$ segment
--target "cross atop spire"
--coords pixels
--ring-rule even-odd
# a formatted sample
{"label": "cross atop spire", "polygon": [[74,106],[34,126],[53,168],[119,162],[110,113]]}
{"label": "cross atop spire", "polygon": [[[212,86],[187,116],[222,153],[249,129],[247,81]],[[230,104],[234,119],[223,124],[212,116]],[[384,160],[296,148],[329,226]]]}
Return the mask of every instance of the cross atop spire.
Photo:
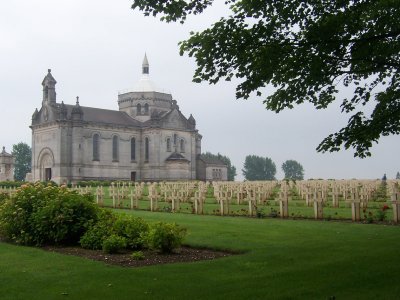
{"label": "cross atop spire", "polygon": [[146,53],[145,54],[142,64],[142,74],[147,74],[148,76],[149,72],[149,65]]}

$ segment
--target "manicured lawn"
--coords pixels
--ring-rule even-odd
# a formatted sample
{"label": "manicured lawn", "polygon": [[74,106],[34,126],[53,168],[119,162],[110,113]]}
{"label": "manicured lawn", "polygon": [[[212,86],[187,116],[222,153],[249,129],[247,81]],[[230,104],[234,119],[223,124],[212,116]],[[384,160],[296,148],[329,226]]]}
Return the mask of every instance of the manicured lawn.
{"label": "manicured lawn", "polygon": [[150,221],[174,221],[188,228],[187,244],[217,248],[226,248],[247,251],[243,254],[212,261],[154,266],[133,269],[111,266],[81,258],[45,252],[37,249],[0,243],[0,299],[328,299],[333,296],[337,299],[400,299],[400,226],[370,225],[345,222],[269,219],[254,219],[238,217],[199,216],[188,214],[158,213],[125,210],[124,212],[140,216]]}

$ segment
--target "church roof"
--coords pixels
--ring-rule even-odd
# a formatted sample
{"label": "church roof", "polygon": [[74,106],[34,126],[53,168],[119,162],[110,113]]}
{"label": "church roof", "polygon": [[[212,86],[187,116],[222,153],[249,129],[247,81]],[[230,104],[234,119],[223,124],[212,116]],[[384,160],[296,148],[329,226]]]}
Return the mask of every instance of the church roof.
{"label": "church roof", "polygon": [[57,83],[55,79],[54,78],[51,73],[51,69],[48,69],[48,73],[45,77],[42,82],[42,85],[44,85],[46,81],[48,82]]}
{"label": "church roof", "polygon": [[159,92],[162,90],[155,85],[155,84],[150,78],[148,74],[142,74],[141,78],[140,78],[139,82],[136,83],[132,90],[134,92]]}
{"label": "church roof", "polygon": [[149,66],[149,65],[146,53],[145,52],[144,60],[143,58],[142,66]]}
{"label": "church roof", "polygon": [[227,165],[224,162],[217,158],[205,157],[204,155],[200,155],[197,157],[205,163],[211,165]]}
{"label": "church roof", "polygon": [[156,86],[154,82],[150,79],[149,74],[149,64],[146,53],[145,55],[142,64],[142,75],[139,81],[135,85],[132,90],[132,92],[162,92],[161,89]]}
{"label": "church roof", "polygon": [[182,155],[179,153],[175,152],[171,154],[166,160],[167,161],[181,161],[188,162],[188,160]]}
{"label": "church roof", "polygon": [[[134,126],[140,127],[140,122],[133,119],[127,113],[119,111],[96,108],[80,106],[83,113],[83,121],[88,122],[110,124],[128,126]],[[75,106],[73,105],[65,105],[65,106],[70,114]]]}
{"label": "church roof", "polygon": [[2,153],[1,151],[0,156],[12,157],[13,156],[5,151],[5,147],[3,145]]}

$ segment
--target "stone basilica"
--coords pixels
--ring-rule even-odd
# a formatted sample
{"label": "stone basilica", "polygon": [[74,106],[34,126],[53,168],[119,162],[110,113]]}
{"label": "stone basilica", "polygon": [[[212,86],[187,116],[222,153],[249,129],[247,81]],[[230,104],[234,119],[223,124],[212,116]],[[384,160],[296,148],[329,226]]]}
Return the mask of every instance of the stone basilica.
{"label": "stone basilica", "polygon": [[172,95],[159,91],[149,77],[149,64],[145,54],[142,66],[142,77],[132,91],[118,94],[119,111],[81,106],[77,97],[75,106],[57,102],[55,89],[56,81],[49,70],[42,83],[43,89],[43,98],[40,110],[36,109],[32,117],[32,169],[31,180],[36,181],[52,180],[58,183],[67,183],[85,180],[122,180],[145,181],[182,180],[227,180],[227,166],[219,161],[207,161],[201,157],[201,136],[196,128],[196,122],[192,115],[187,119],[181,112]]}

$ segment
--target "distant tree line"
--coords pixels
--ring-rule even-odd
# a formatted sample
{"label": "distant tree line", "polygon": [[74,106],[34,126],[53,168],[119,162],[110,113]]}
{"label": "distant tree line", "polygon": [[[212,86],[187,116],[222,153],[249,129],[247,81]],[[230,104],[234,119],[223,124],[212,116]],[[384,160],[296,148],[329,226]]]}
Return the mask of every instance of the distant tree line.
{"label": "distant tree line", "polygon": [[[276,165],[271,158],[258,156],[254,155],[248,155],[245,159],[244,166],[242,170],[243,175],[245,179],[249,181],[260,180],[275,180],[276,171]],[[286,160],[282,165],[282,169],[285,175],[285,179],[296,180],[304,180],[304,169],[302,165],[298,162],[294,160]]]}

